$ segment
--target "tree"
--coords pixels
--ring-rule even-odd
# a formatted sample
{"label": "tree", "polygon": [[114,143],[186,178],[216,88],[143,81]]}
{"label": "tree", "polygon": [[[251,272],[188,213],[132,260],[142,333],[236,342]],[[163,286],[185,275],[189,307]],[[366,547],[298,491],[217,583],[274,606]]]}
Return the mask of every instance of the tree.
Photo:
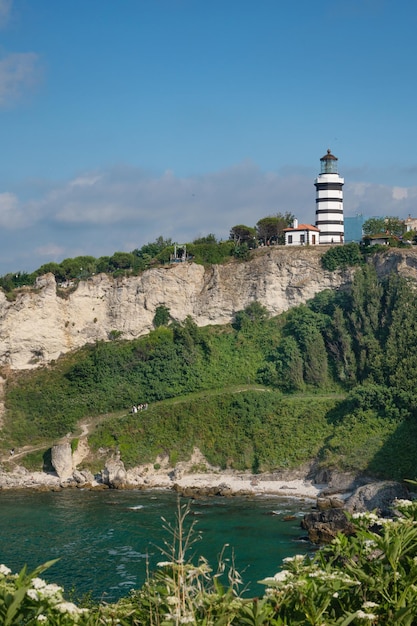
{"label": "tree", "polygon": [[394,216],[389,216],[385,218],[386,230],[390,235],[398,237],[402,236],[406,230],[406,227],[404,221]]}
{"label": "tree", "polygon": [[85,255],[72,258],[64,259],[60,265],[61,270],[59,274],[56,274],[56,278],[64,280],[68,280],[76,278],[84,278],[91,275],[96,271],[97,261],[94,257]]}
{"label": "tree", "polygon": [[417,231],[415,230],[408,230],[410,231],[406,231],[403,235],[403,240],[408,242],[412,242],[416,243]]}
{"label": "tree", "polygon": [[253,247],[256,242],[256,230],[255,228],[240,224],[232,227],[230,231],[229,239],[233,240],[238,245],[244,243],[248,244],[249,247]]}
{"label": "tree", "polygon": [[212,233],[211,233],[206,236],[195,238],[192,243],[196,245],[203,244],[215,244],[217,243],[216,236]]}
{"label": "tree", "polygon": [[138,257],[148,256],[154,258],[163,250],[167,247],[172,245],[172,239],[165,239],[160,235],[154,242],[143,245],[140,249],[135,249],[131,253]]}
{"label": "tree", "polygon": [[364,235],[374,235],[378,234],[385,233],[386,229],[385,218],[377,217],[373,217],[375,218],[370,218],[364,222],[362,228]]}
{"label": "tree", "polygon": [[124,252],[115,252],[109,260],[111,267],[115,269],[128,269],[132,267],[134,263],[135,258],[132,253]]}
{"label": "tree", "polygon": [[55,262],[50,262],[41,266],[35,273],[37,276],[41,276],[46,274],[48,273],[52,273],[56,276],[54,277],[58,277],[61,275],[62,271],[61,265]]}
{"label": "tree", "polygon": [[400,238],[405,233],[406,229],[404,221],[395,216],[387,216],[385,217],[376,217],[366,220],[363,225],[363,231],[365,235],[375,235],[383,233]]}
{"label": "tree", "polygon": [[170,319],[170,309],[164,305],[159,305],[156,309],[155,314],[153,320],[153,324],[155,328],[162,326],[167,326]]}
{"label": "tree", "polygon": [[294,215],[288,212],[284,214],[278,212],[276,216],[269,216],[261,219],[257,222],[256,226],[258,239],[262,240],[265,244],[274,241],[280,244],[284,244],[284,229],[291,226],[294,220]]}
{"label": "tree", "polygon": [[238,331],[253,327],[255,325],[263,324],[269,317],[269,313],[265,306],[264,306],[257,301],[254,301],[248,305],[245,309],[237,312],[232,326]]}
{"label": "tree", "polygon": [[111,271],[112,271],[112,269],[110,263],[110,257],[108,256],[103,256],[98,259],[97,263],[96,270],[99,273],[107,273]]}
{"label": "tree", "polygon": [[303,359],[301,351],[295,338],[289,336],[283,338],[279,345],[274,358],[278,381],[279,386],[285,391],[296,391],[302,389],[304,384],[303,375]]}

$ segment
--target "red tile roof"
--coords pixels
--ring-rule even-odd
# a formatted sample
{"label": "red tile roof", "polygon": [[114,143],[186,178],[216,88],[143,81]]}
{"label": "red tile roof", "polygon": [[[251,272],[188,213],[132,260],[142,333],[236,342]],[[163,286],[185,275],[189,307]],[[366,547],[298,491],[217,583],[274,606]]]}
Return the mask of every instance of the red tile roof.
{"label": "red tile roof", "polygon": [[284,232],[295,231],[313,231],[320,232],[318,228],[310,224],[300,224],[295,228],[287,228],[283,229]]}

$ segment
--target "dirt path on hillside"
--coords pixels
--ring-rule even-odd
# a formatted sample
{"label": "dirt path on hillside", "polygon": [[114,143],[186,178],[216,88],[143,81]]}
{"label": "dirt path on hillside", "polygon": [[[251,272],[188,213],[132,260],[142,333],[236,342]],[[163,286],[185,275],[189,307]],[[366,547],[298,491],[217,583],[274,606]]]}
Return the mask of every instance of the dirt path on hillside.
{"label": "dirt path on hillside", "polygon": [[[121,419],[129,414],[129,410],[119,411],[112,413],[108,413],[89,418],[85,418],[79,422],[74,432],[68,433],[62,438],[41,444],[29,445],[14,449],[13,454],[9,451],[0,453],[0,463],[15,463],[17,459],[22,458],[31,453],[41,450],[45,450],[54,445],[70,442],[75,439],[86,440],[96,426],[110,419]],[[188,399],[195,399],[201,397],[232,393],[242,393],[246,391],[271,392],[270,388],[258,385],[240,385],[227,388],[205,390],[189,394],[188,395],[159,401],[152,404],[153,407],[163,404],[178,404]],[[284,396],[285,398],[300,399],[307,401],[314,399],[342,399],[346,396],[342,394],[333,393],[329,394],[302,395]],[[2,426],[2,416],[4,413],[4,386],[5,380],[0,377],[0,430]]]}
{"label": "dirt path on hillside", "polygon": [[115,413],[106,414],[92,418],[84,418],[77,426],[75,432],[68,433],[63,437],[57,440],[34,445],[28,445],[5,452],[0,453],[0,463],[15,463],[17,459],[22,458],[33,452],[41,450],[46,450],[54,445],[70,442],[75,439],[85,440],[92,431],[95,426],[102,422],[112,418],[124,417],[128,413],[119,411]]}

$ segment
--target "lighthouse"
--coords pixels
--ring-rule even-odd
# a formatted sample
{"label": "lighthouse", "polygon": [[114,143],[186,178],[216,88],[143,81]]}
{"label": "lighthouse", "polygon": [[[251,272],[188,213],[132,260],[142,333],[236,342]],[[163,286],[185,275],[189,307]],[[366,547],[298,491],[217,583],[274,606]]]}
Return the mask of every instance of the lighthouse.
{"label": "lighthouse", "polygon": [[316,194],[316,220],[315,224],[320,232],[320,244],[339,244],[344,242],[343,193],[344,179],[338,175],[338,160],[328,148],[327,153],[320,159],[321,165],[321,172],[315,180]]}

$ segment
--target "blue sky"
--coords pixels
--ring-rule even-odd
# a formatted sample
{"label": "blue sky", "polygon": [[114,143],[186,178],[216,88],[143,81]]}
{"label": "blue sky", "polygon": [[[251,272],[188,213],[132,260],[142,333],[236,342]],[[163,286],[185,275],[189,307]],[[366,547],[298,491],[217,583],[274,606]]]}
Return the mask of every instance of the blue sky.
{"label": "blue sky", "polygon": [[88,253],[97,257],[120,251],[130,251],[162,235],[180,243],[211,233],[226,239],[233,224],[254,225],[261,217],[291,210],[302,222],[315,223],[315,177],[320,171],[320,158],[329,147],[339,159],[339,172],[345,179],[344,198],[345,214],[417,216],[417,80],[417,2],[413,0],[299,0],[292,2],[273,0],[0,0],[0,119],[2,147],[0,174],[0,275],[10,271],[32,271],[44,263]]}

